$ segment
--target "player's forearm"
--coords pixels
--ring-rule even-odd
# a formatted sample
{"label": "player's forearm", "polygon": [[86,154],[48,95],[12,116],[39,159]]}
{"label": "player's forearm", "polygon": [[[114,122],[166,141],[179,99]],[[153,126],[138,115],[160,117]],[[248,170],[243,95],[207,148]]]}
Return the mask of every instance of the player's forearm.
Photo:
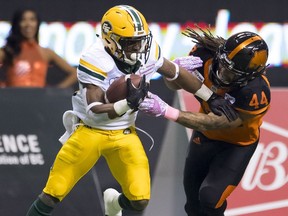
{"label": "player's forearm", "polygon": [[206,101],[210,98],[213,93],[210,89],[203,84],[198,78],[194,76],[190,73],[184,68],[180,67],[174,63],[164,58],[164,62],[162,66],[158,70],[158,72],[164,76],[165,76],[165,79],[172,83],[172,87],[180,87],[189,92],[196,95],[205,101]]}
{"label": "player's forearm", "polygon": [[[129,109],[128,105],[127,106],[128,108],[127,108],[121,104],[118,103],[118,106],[117,103],[117,102],[113,104],[114,103],[102,104],[98,102],[94,102],[94,103],[89,104],[87,108],[87,112],[89,112],[89,110],[95,114],[104,114],[106,113],[110,119],[113,119],[122,115]],[[92,105],[95,104],[94,106]]]}
{"label": "player's forearm", "polygon": [[[91,112],[95,114],[107,114],[110,119],[112,119],[118,117],[122,114],[126,112],[129,108],[126,108],[125,103],[115,102],[117,103],[105,103],[105,101],[104,97],[105,93],[100,87],[90,84],[82,84],[85,90],[85,88],[87,89],[86,96],[87,102],[86,113]],[[120,114],[118,113],[121,112]]]}
{"label": "player's forearm", "polygon": [[180,73],[178,78],[174,81],[176,84],[180,86],[185,90],[193,94],[194,94],[201,88],[202,84],[202,82],[196,78],[196,77],[191,74],[186,70],[183,68],[179,67]]}
{"label": "player's forearm", "polygon": [[174,90],[178,90],[182,88],[175,82],[168,81],[168,80],[164,78],[165,79],[163,79],[165,84],[169,89]]}
{"label": "player's forearm", "polygon": [[231,127],[231,125],[227,119],[224,115],[220,116],[217,116],[211,113],[212,114],[205,114],[201,113],[189,112],[180,111],[179,115],[176,121],[178,123],[186,127],[197,130],[202,131],[219,129]]}
{"label": "player's forearm", "polygon": [[170,61],[164,58],[164,62],[162,66],[158,70],[159,73],[164,76],[166,80],[167,80],[173,84],[174,82],[174,86],[177,86],[182,88],[189,92],[194,94],[198,90],[201,88],[202,83],[196,77],[191,74],[185,69]]}

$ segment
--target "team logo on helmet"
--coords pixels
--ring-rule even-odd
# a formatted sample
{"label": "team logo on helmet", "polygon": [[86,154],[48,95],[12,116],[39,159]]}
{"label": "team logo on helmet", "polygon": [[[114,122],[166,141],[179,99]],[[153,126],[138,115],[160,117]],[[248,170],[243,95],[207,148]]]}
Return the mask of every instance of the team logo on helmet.
{"label": "team logo on helmet", "polygon": [[112,31],[112,26],[108,21],[104,21],[106,22],[103,22],[102,27],[102,32],[107,35],[108,33],[108,32]]}

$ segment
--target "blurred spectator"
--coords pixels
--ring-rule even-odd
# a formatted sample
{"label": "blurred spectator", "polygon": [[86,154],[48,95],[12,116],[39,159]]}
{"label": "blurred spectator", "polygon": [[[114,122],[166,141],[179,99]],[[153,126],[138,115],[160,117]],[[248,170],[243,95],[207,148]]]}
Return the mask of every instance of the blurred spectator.
{"label": "blurred spectator", "polygon": [[1,87],[45,87],[47,84],[46,80],[49,63],[53,63],[67,74],[63,80],[57,83],[56,87],[65,88],[73,85],[77,82],[76,68],[71,66],[62,58],[49,48],[44,48],[39,45],[38,40],[40,21],[39,15],[33,9],[25,9],[14,12],[11,24],[12,26],[8,36],[6,39],[6,45],[0,49],[0,64],[2,64],[1,73]]}

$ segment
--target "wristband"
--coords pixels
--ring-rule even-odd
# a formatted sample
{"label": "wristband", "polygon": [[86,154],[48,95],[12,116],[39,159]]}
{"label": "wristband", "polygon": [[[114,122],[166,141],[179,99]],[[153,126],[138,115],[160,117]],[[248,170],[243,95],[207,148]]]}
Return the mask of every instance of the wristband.
{"label": "wristband", "polygon": [[206,101],[210,98],[213,93],[205,84],[202,84],[200,88],[196,91],[195,95],[199,97],[205,101]]}
{"label": "wristband", "polygon": [[167,77],[165,78],[169,81],[172,81],[177,79],[180,73],[180,71],[179,67],[176,63],[172,62],[170,62],[174,64],[176,72],[175,70],[175,74],[173,78],[167,78]]}
{"label": "wristband", "polygon": [[86,107],[86,112],[87,112],[93,107],[97,105],[100,105],[104,103],[98,102],[93,102]]}
{"label": "wristband", "polygon": [[119,101],[118,101],[113,104],[114,109],[116,113],[120,116],[122,115],[130,109],[130,107],[129,107],[126,99],[124,99]]}
{"label": "wristband", "polygon": [[168,106],[164,115],[164,117],[170,120],[175,121],[178,119],[180,112],[179,110],[170,106]]}

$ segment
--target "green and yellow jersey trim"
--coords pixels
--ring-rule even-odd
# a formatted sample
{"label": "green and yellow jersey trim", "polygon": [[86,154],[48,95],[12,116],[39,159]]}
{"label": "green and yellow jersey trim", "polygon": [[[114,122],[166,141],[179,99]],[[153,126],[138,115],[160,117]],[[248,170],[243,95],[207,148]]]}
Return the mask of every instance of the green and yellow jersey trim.
{"label": "green and yellow jersey trim", "polygon": [[107,73],[102,70],[99,68],[82,59],[80,59],[80,63],[78,67],[79,69],[80,70],[94,77],[103,81],[107,76]]}

